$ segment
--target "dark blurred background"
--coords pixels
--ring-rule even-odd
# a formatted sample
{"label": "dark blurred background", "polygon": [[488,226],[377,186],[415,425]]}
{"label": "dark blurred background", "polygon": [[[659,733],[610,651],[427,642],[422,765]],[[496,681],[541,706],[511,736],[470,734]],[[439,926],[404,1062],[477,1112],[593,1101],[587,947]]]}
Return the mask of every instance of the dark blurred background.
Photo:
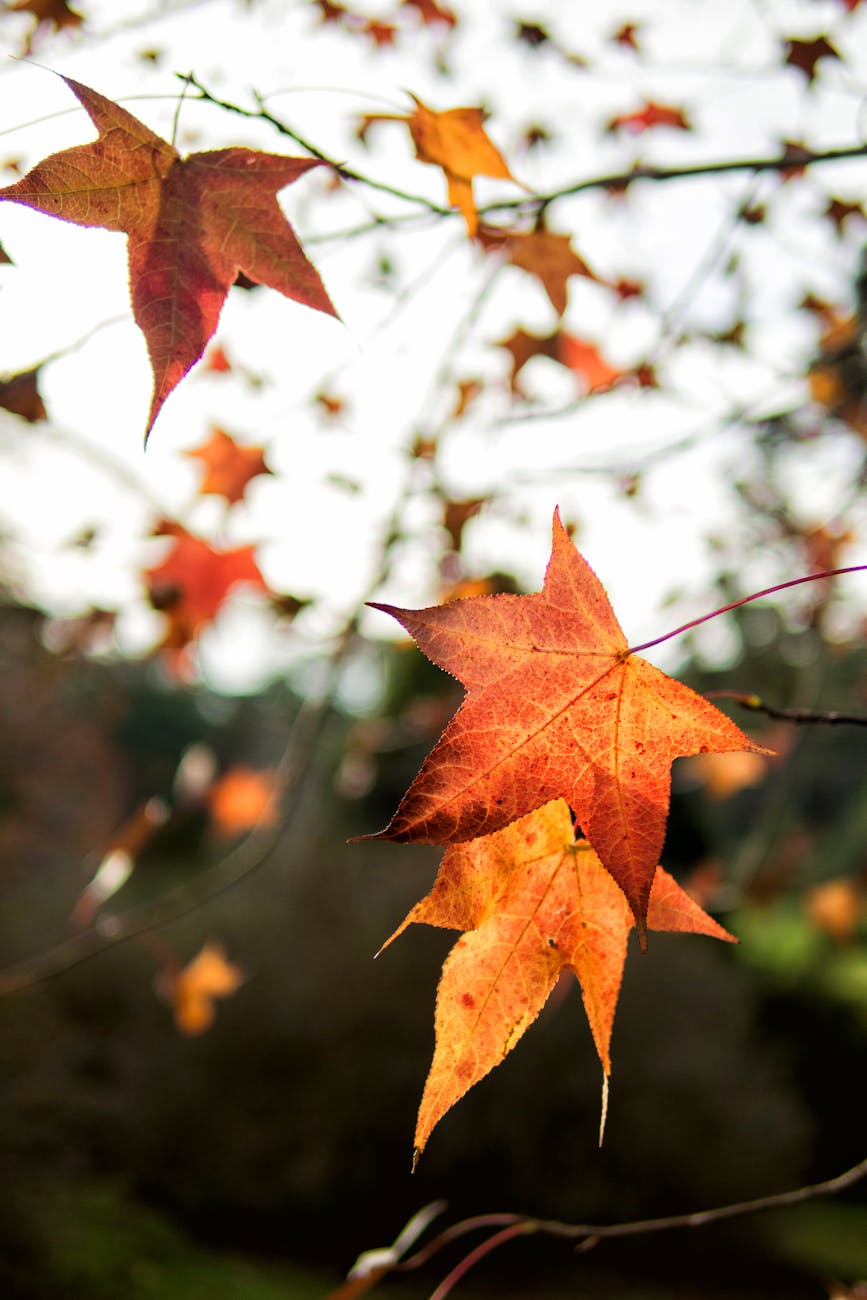
{"label": "dark blurred background", "polygon": [[[375,962],[372,955],[434,878],[437,850],[346,839],[382,826],[455,703],[455,684],[411,650],[371,649],[384,685],[377,717],[331,713],[310,761],[304,795],[275,855],[239,885],[144,942],[132,940],[0,1003],[0,1149],[6,1205],[0,1220],[0,1294],[13,1300],[322,1297],[364,1249],[388,1244],[411,1214],[438,1197],[449,1202],[442,1221],[497,1210],[597,1223],[692,1211],[784,1190],[838,1173],[864,1156],[864,1081],[867,1076],[867,934],[864,902],[867,799],[863,728],[799,727],[737,713],[737,720],[780,752],[779,759],[750,768],[679,761],[665,862],[743,941],[738,949],[697,937],[654,934],[646,957],[631,949],[614,1030],[611,1104],[604,1147],[596,1149],[601,1075],[575,981],[563,981],[521,1046],[440,1123],[414,1176],[409,1174],[414,1118],[432,1051],[434,998],[439,966],[455,936],[416,926]],[[0,845],[2,946],[6,964],[38,954],[72,934],[70,916],[107,843],[145,798],[170,797],[179,760],[191,744],[208,744],[220,765],[274,766],[299,705],[285,685],[237,701],[171,685],[157,666],[94,660],[47,650],[44,616],[11,603],[0,609]],[[540,1238],[503,1247],[460,1284],[458,1295],[820,1299],[867,1276],[867,1188],[838,1198],[716,1226],[605,1243],[577,1258],[569,1243]],[[784,703],[819,681],[823,708],[866,706],[863,646],[829,648],[809,625],[788,629],[771,610],[739,614],[740,659],[718,674],[693,661],[682,674],[701,690],[744,689]],[[219,941],[248,978],[200,1037],[180,1035],[157,987],[162,952],[187,962],[208,938]],[[193,877],[228,851],[201,807],[175,813],[142,852],[131,880],[106,909],[118,911]],[[382,1282],[383,1296],[426,1297],[469,1245],[436,1257],[420,1274]]]}

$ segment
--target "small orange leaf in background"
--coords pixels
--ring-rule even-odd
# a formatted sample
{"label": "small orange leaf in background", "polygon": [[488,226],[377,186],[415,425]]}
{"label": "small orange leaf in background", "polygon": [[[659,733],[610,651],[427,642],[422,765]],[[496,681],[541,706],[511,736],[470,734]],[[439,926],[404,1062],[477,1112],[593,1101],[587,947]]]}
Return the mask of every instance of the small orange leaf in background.
{"label": "small orange leaf in background", "polygon": [[511,236],[508,242],[509,254],[508,259],[511,264],[526,271],[539,279],[558,315],[562,316],[567,306],[567,280],[575,274],[594,280],[599,279],[588,265],[572,248],[570,236],[540,229],[525,234]]}
{"label": "small orange leaf in background", "polygon": [[245,148],[231,148],[193,154],[185,158],[125,110],[81,83],[62,78],[87,111],[99,133],[97,141],[49,156],[19,181],[0,190],[0,197],[77,224],[127,233],[133,315],[145,337],[154,377],[154,390],[146,428],[147,437],[166,398],[201,355],[215,330],[226,295],[239,272],[319,311],[336,314],[318,274],[305,255],[277,200],[277,192],[319,163],[315,160],[272,155]]}
{"label": "small orange leaf in background", "polygon": [[852,941],[862,919],[867,919],[867,897],[863,888],[858,881],[850,878],[837,878],[825,882],[810,889],[803,898],[806,915],[816,928],[827,933],[841,946]]}
{"label": "small orange leaf in background", "polygon": [[552,553],[539,594],[483,596],[416,611],[373,604],[398,620],[433,662],[463,682],[467,696],[379,838],[403,841],[457,842],[492,833],[557,797],[566,798],[586,838],[629,899],[642,939],[652,881],[661,853],[668,813],[671,763],[680,755],[745,749],[765,752],[712,704],[635,654],[629,647],[601,583],[574,546],[555,511]]}
{"label": "small orange leaf in background", "polygon": [[214,782],[208,793],[207,800],[213,822],[218,831],[227,836],[243,833],[256,827],[274,826],[277,820],[277,800],[279,785],[276,774],[272,771],[254,770],[239,766],[230,769]]}
{"label": "small orange leaf in background", "polygon": [[622,114],[612,117],[605,128],[608,133],[622,130],[632,134],[641,134],[650,129],[665,127],[681,130],[692,130],[691,125],[683,109],[675,106],[663,104],[653,101],[646,101],[642,108],[629,113]]}
{"label": "small orange leaf in background", "polygon": [[224,430],[214,426],[210,439],[200,446],[185,453],[188,457],[201,461],[205,468],[205,475],[199,490],[201,494],[223,495],[231,504],[242,500],[250,481],[259,476],[273,474],[264,459],[264,447],[239,444]]}
{"label": "small orange leaf in background", "polygon": [[[447,850],[431,893],[411,910],[388,944],[413,922],[466,931],[445,961],[437,995],[435,1054],[421,1103],[414,1143],[417,1158],[442,1115],[507,1055],[539,1013],[562,972],[567,969],[577,977],[604,1075],[611,1073],[610,1039],[633,917],[624,895],[585,840],[576,842],[568,806],[559,798],[496,833]],[[646,920],[650,929],[695,932],[734,942],[734,938],[701,910],[665,871],[656,869]]]}
{"label": "small orange leaf in background", "polygon": [[507,164],[484,130],[485,113],[483,109],[475,107],[458,108],[442,111],[433,110],[411,93],[416,109],[409,115],[381,114],[364,115],[360,129],[362,139],[371,123],[383,121],[400,121],[407,125],[420,161],[441,167],[447,179],[449,204],[462,212],[471,238],[478,230],[478,215],[472,192],[472,179],[478,175],[514,180]]}
{"label": "small orange leaf in background", "polygon": [[47,412],[38,389],[39,372],[40,367],[14,375],[6,380],[0,380],[0,407],[7,410],[28,422],[33,423],[47,419]]}
{"label": "small orange leaf in background", "polygon": [[755,752],[743,751],[730,753],[709,753],[695,755],[684,760],[684,772],[703,787],[712,800],[725,800],[744,788],[755,787],[763,782],[768,772],[768,761],[766,756]]}
{"label": "small orange leaf in background", "polygon": [[208,350],[204,357],[202,369],[216,373],[225,373],[232,370],[232,364],[223,347],[219,344],[214,344]]}
{"label": "small orange leaf in background", "polygon": [[173,530],[175,541],[167,556],[158,564],[145,571],[149,597],[153,606],[165,614],[170,624],[163,647],[173,650],[183,649],[215,618],[231,590],[238,584],[246,583],[265,590],[266,584],[254,557],[255,546],[247,545],[229,550],[216,550],[202,539],[178,528]]}
{"label": "small orange leaf in background", "polygon": [[561,332],[558,342],[558,360],[582,379],[588,393],[601,392],[612,386],[617,380],[623,377],[626,372],[610,364],[603,356],[595,344],[577,338],[565,332]]}
{"label": "small orange leaf in background", "polygon": [[244,971],[227,960],[222,946],[214,941],[204,945],[198,955],[184,968],[164,980],[165,995],[173,1007],[176,1026],[186,1036],[199,1036],[210,1027],[215,1017],[214,1001],[233,995],[244,981]]}

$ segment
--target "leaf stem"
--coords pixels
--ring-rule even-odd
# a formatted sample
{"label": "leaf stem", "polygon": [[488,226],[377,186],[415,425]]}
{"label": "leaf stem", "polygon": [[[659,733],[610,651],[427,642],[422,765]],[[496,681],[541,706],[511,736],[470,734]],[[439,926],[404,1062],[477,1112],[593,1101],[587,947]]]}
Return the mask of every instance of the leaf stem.
{"label": "leaf stem", "polygon": [[658,637],[641,644],[629,648],[628,654],[641,652],[660,644],[690,629],[743,605],[791,587],[854,572],[867,570],[867,564],[863,564],[819,572],[783,582],[741,598],[711,612],[690,621]]}

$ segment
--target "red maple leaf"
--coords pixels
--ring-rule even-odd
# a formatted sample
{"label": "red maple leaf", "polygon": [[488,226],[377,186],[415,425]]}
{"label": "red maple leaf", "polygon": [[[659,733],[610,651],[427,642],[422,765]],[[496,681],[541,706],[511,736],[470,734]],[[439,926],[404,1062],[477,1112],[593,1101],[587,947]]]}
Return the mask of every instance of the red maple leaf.
{"label": "red maple leaf", "polygon": [[825,58],[841,59],[839,52],[823,34],[810,40],[794,38],[788,39],[785,44],[784,64],[796,68],[804,74],[809,85],[815,79],[818,62]]}
{"label": "red maple leaf", "polygon": [[275,196],[278,191],[318,164],[315,160],[272,155],[241,147],[196,153],[183,160],[176,150],[122,108],[79,82],[63,78],[90,116],[99,133],[97,141],[49,156],[18,182],[0,190],[0,197],[83,226],[98,227],[127,233],[133,314],[146,339],[154,377],[154,391],[146,428],[146,438],[166,398],[201,355],[216,326],[227,293],[239,272],[308,306],[336,315],[318,274],[305,255]]}
{"label": "red maple leaf", "polygon": [[35,423],[47,419],[47,412],[38,388],[40,366],[31,370],[19,373],[0,381],[0,408],[5,409],[31,423]]}
{"label": "red maple leaf", "polygon": [[204,495],[222,495],[231,503],[242,500],[252,478],[273,473],[264,461],[264,447],[240,444],[222,429],[214,426],[210,438],[200,446],[187,452],[187,456],[202,462],[205,468],[205,475],[198,492]]}
{"label": "red maple leaf", "polygon": [[654,101],[646,101],[642,108],[629,113],[617,115],[611,118],[606,127],[606,132],[613,132],[623,129],[631,134],[640,134],[648,130],[662,126],[682,130],[692,130],[691,125],[683,109]]}
{"label": "red maple leaf", "polygon": [[[633,917],[623,894],[586,841],[576,840],[568,807],[558,799],[494,834],[448,848],[431,892],[413,908],[387,944],[414,922],[465,931],[446,959],[437,994],[435,1052],[418,1115],[414,1146],[416,1160],[442,1115],[507,1055],[539,1014],[562,971],[570,971],[577,977],[604,1075],[611,1073],[610,1040]],[[646,924],[653,930],[691,931],[735,942],[730,935],[700,908],[662,868],[656,869],[650,894]]]}
{"label": "red maple leaf", "polygon": [[558,796],[566,799],[589,842],[629,899],[643,940],[650,889],[662,848],[668,812],[671,764],[678,755],[745,749],[765,752],[714,706],[637,655],[630,648],[598,579],[574,546],[555,511],[552,553],[541,592],[526,596],[482,596],[415,611],[374,604],[398,620],[429,658],[463,682],[468,694],[380,837],[404,841],[458,842],[491,833]]}
{"label": "red maple leaf", "polygon": [[171,652],[183,652],[207,625],[213,621],[234,587],[244,583],[263,589],[268,589],[254,557],[255,549],[251,544],[228,550],[217,550],[202,539],[170,524],[163,531],[170,532],[175,539],[170,551],[160,563],[144,571],[151,605],[166,615],[169,625],[162,647]]}

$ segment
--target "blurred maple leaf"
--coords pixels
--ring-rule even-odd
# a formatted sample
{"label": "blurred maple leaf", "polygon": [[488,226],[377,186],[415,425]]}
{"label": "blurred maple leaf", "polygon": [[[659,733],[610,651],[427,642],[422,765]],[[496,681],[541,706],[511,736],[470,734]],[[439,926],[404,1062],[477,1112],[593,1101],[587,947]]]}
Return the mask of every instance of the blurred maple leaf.
{"label": "blurred maple leaf", "polygon": [[820,355],[808,370],[807,379],[812,400],[823,406],[833,416],[843,421],[867,441],[867,363],[861,341],[861,326],[857,316],[841,317],[825,303],[806,303],[826,324],[820,343]]}
{"label": "blurred maple leaf", "polygon": [[611,117],[605,128],[608,133],[623,130],[631,134],[640,134],[650,129],[661,127],[683,130],[691,130],[692,128],[684,110],[678,107],[648,100],[641,109]]}
{"label": "blurred maple leaf", "polygon": [[186,1036],[198,1036],[211,1026],[215,1017],[214,1001],[232,995],[241,986],[245,977],[242,969],[228,961],[222,945],[212,941],[205,944],[197,955],[187,966],[176,972],[165,974],[160,983],[161,991],[173,1007],[176,1026]]}
{"label": "blurred maple leaf", "polygon": [[219,344],[213,344],[207,351],[204,357],[202,369],[216,373],[225,373],[232,370],[232,364],[224,348]]}
{"label": "blurred maple leaf", "polygon": [[440,24],[453,29],[457,23],[457,17],[452,10],[438,3],[438,0],[401,0],[401,8],[414,10],[419,16],[423,25],[434,26]]}
{"label": "blurred maple leaf", "polygon": [[318,274],[305,255],[276,198],[277,192],[319,163],[315,160],[290,158],[239,147],[196,153],[183,160],[176,150],[122,108],[79,82],[62,78],[82,104],[99,132],[98,140],[47,157],[19,181],[0,190],[0,197],[77,224],[127,233],[133,314],[145,337],[154,376],[154,390],[146,427],[146,438],[166,398],[202,354],[217,325],[225,298],[239,271],[301,303],[332,315],[336,314]]}
{"label": "blurred maple leaf", "polygon": [[205,475],[199,490],[202,495],[223,495],[229,503],[234,503],[243,499],[248,485],[255,477],[273,474],[264,459],[264,447],[241,445],[225,431],[215,426],[209,439],[200,446],[184,453],[190,458],[201,461],[205,468]]}
{"label": "blurred maple leaf", "polygon": [[539,356],[547,357],[565,366],[582,379],[587,393],[603,391],[611,386],[628,372],[613,366],[603,357],[596,345],[579,339],[565,331],[559,330],[548,336],[539,336],[519,328],[511,336],[497,343],[512,355],[511,390],[516,395],[524,395],[518,378],[525,365],[533,358]]}
{"label": "blurred maple leaf", "polygon": [[[633,917],[624,895],[587,842],[576,839],[567,803],[559,798],[493,834],[447,849],[432,891],[413,908],[384,947],[415,922],[465,931],[445,960],[437,995],[435,1053],[419,1110],[414,1145],[417,1160],[438,1120],[477,1082],[504,1059],[539,1014],[560,975],[568,969],[577,977],[600,1062],[606,1077],[611,1073],[610,1040]],[[650,929],[701,933],[732,942],[737,941],[698,906],[662,868],[655,868],[646,920]]]}
{"label": "blurred maple leaf", "polygon": [[166,558],[144,572],[151,604],[168,618],[168,629],[162,647],[170,651],[182,651],[196,638],[204,627],[213,621],[233,587],[245,583],[267,591],[267,586],[254,557],[255,546],[249,545],[229,550],[217,550],[201,539],[176,526],[167,529],[175,540]]}
{"label": "blurred maple leaf", "polygon": [[0,244],[0,264],[12,264],[12,259],[10,258],[2,244]]}
{"label": "blurred maple leaf", "polygon": [[34,423],[47,419],[47,412],[38,388],[40,366],[12,376],[5,380],[0,380],[0,406],[30,423]]}
{"label": "blurred maple leaf", "polygon": [[507,242],[508,259],[511,264],[535,276],[542,284],[558,316],[562,316],[566,309],[567,301],[567,280],[575,274],[598,282],[598,278],[587,264],[572,248],[570,235],[558,234],[545,229],[537,229],[529,233],[510,236]]}
{"label": "blurred maple leaf", "polygon": [[814,926],[830,935],[837,944],[845,945],[853,939],[862,918],[867,916],[867,900],[863,889],[857,881],[850,878],[836,878],[822,883],[807,891],[804,898],[805,913]]}
{"label": "blurred maple leaf", "polygon": [[70,6],[66,0],[7,0],[5,11],[11,13],[27,13],[33,16],[34,23],[22,49],[22,55],[26,57],[32,53],[34,41],[42,34],[44,29],[55,32],[67,28],[75,28],[83,25],[84,17]]}
{"label": "blurred maple leaf", "polygon": [[313,400],[321,407],[329,419],[335,420],[344,412],[346,405],[345,400],[325,390],[320,390],[315,396]]}
{"label": "blurred maple leaf", "polygon": [[464,700],[379,838],[403,841],[456,842],[491,833],[559,796],[566,799],[599,858],[629,899],[644,943],[644,925],[651,885],[664,840],[673,759],[683,755],[744,749],[767,753],[713,705],[630,650],[601,583],[574,546],[555,511],[551,556],[540,593],[476,597],[416,611],[375,603],[371,606],[395,617],[433,662],[460,680],[467,691]]}
{"label": "blurred maple leaf", "polygon": [[456,419],[460,418],[467,412],[484,390],[484,384],[479,379],[467,379],[457,382],[458,394],[450,417]]}
{"label": "blurred maple leaf", "polygon": [[808,84],[812,84],[816,74],[817,63],[824,58],[841,59],[840,53],[826,37],[822,35],[808,41],[796,38],[788,39],[785,43],[784,65],[796,68],[806,76]]}
{"label": "blurred maple leaf", "polygon": [[452,549],[457,552],[461,547],[463,530],[467,522],[478,514],[488,501],[487,497],[458,500],[446,500],[443,505],[443,526],[448,533],[452,544]]}
{"label": "blurred maple leaf", "polygon": [[640,25],[633,22],[626,22],[616,31],[611,35],[610,40],[614,43],[622,47],[631,49],[639,53],[638,32],[641,30]]}
{"label": "blurred maple leaf", "polygon": [[697,754],[684,759],[682,773],[687,779],[691,778],[704,787],[707,794],[712,800],[725,800],[744,788],[754,787],[762,783],[768,772],[768,761],[765,755],[747,751]]}
{"label": "blurred maple leaf", "polygon": [[384,121],[398,121],[407,125],[419,160],[442,168],[447,181],[449,205],[459,209],[465,220],[471,238],[478,230],[478,215],[472,191],[472,179],[478,175],[514,180],[504,159],[484,130],[485,111],[476,107],[464,107],[441,111],[431,109],[414,95],[410,94],[416,106],[412,114],[369,114],[362,118],[358,134],[363,138],[372,123]]}
{"label": "blurred maple leaf", "polygon": [[847,223],[849,218],[856,216],[863,220],[867,218],[862,202],[858,201],[848,201],[837,198],[830,198],[823,214],[831,220],[836,228],[838,234],[842,234],[844,227]]}
{"label": "blurred maple leaf", "polygon": [[237,766],[228,770],[211,785],[206,801],[215,827],[222,835],[231,836],[259,827],[273,826],[277,820],[277,798],[279,785],[276,773]]}
{"label": "blurred maple leaf", "polygon": [[384,21],[370,18],[360,28],[361,33],[369,37],[377,47],[394,46],[398,33],[398,29],[394,24]]}

